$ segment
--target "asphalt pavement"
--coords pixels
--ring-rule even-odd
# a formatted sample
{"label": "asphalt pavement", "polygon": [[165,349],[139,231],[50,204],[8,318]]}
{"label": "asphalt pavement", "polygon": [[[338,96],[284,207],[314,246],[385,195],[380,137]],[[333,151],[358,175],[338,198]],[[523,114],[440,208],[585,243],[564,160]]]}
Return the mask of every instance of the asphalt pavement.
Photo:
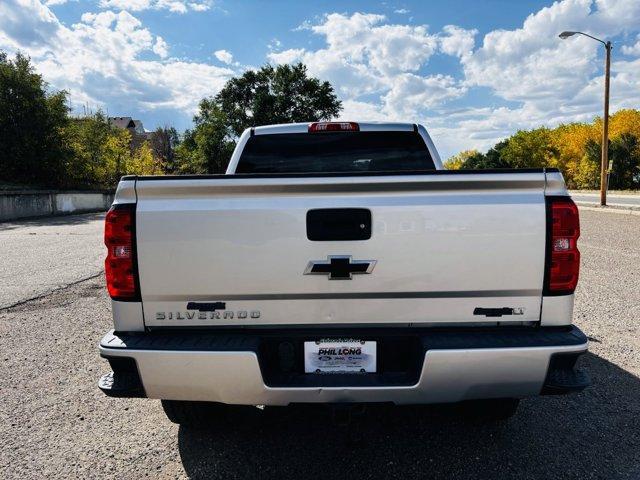
{"label": "asphalt pavement", "polygon": [[226,426],[213,425],[203,429],[188,429],[169,423],[156,400],[107,398],[96,388],[97,377],[108,369],[106,362],[98,357],[97,344],[103,333],[111,327],[109,306],[100,269],[103,256],[100,218],[90,216],[17,223],[1,230],[3,301],[17,306],[0,309],[0,479],[81,478],[352,478],[561,479],[576,478],[639,479],[640,471],[640,216],[617,215],[603,211],[582,211],[582,266],[573,318],[591,339],[590,352],[581,361],[593,379],[593,386],[574,396],[524,399],[517,415],[505,424],[489,425],[474,423],[457,416],[456,411],[443,407],[372,408],[348,427],[334,426],[325,408],[277,410],[261,423],[249,421]]}
{"label": "asphalt pavement", "polygon": [[99,275],[104,269],[105,248],[102,242],[104,213],[92,213],[80,215],[47,218],[9,223],[0,223],[0,308],[5,308],[67,286],[73,283]]}

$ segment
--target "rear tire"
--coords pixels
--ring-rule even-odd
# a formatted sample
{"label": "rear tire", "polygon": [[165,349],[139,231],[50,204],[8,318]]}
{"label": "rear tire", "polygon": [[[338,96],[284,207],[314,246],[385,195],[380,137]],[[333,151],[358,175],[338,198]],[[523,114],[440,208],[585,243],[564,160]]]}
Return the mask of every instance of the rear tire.
{"label": "rear tire", "polygon": [[503,398],[501,399],[490,399],[465,402],[461,404],[463,416],[470,420],[485,423],[504,422],[516,414],[520,401],[518,398]]}
{"label": "rear tire", "polygon": [[260,411],[253,406],[232,405],[210,402],[199,402],[167,400],[161,400],[162,406],[167,417],[173,423],[189,427],[194,427],[205,428],[215,425],[229,424],[240,421],[253,419],[259,416]]}

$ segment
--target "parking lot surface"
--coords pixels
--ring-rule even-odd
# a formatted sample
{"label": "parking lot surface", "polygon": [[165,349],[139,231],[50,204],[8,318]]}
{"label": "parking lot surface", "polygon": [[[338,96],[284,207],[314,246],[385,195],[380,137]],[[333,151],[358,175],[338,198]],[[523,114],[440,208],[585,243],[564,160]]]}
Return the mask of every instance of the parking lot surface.
{"label": "parking lot surface", "polygon": [[97,276],[102,272],[104,267],[103,248],[103,213],[88,214],[12,222],[0,223],[0,257],[2,263],[0,269],[0,308],[5,308],[67,286],[72,283]]}
{"label": "parking lot surface", "polygon": [[[442,407],[371,408],[347,427],[334,426],[325,407],[277,410],[260,423],[250,421],[195,430],[175,426],[166,419],[157,400],[106,398],[96,387],[97,378],[109,368],[99,357],[96,344],[111,324],[109,305],[100,271],[103,255],[99,217],[82,222],[76,217],[48,221],[15,223],[8,234],[0,227],[3,261],[0,277],[3,282],[2,302],[12,308],[0,308],[0,478],[253,478],[478,478],[522,479],[577,478],[640,479],[640,217],[585,210],[582,214],[582,271],[576,299],[575,320],[590,338],[590,352],[581,361],[592,377],[593,386],[578,395],[562,397],[542,397],[524,400],[517,415],[507,423],[495,425],[475,424],[456,415],[454,410]],[[38,231],[46,232],[53,240],[38,239]]]}

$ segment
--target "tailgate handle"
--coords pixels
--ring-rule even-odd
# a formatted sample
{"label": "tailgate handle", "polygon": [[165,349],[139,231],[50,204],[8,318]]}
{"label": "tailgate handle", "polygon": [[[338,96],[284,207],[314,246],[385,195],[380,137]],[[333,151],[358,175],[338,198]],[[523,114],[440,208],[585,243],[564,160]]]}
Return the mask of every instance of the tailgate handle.
{"label": "tailgate handle", "polygon": [[306,217],[307,239],[314,241],[344,241],[367,240],[371,238],[371,210],[360,208],[332,208],[330,209],[317,209],[309,210]]}

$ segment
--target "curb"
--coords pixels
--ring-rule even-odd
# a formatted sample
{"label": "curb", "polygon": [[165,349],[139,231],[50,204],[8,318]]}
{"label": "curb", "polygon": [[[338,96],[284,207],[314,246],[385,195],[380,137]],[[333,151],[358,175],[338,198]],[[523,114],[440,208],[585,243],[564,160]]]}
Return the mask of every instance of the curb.
{"label": "curb", "polygon": [[597,204],[576,201],[574,200],[579,209],[587,211],[595,211],[609,213],[628,215],[635,215],[640,216],[640,208],[636,207],[632,207],[619,205],[610,205],[603,207]]}
{"label": "curb", "polygon": [[84,215],[92,213],[106,213],[108,209],[101,208],[97,209],[80,210],[69,212],[63,212],[52,214],[47,214],[24,217],[21,217],[9,219],[0,219],[0,230],[3,224],[26,223],[31,221],[35,222],[40,221],[46,219],[59,219],[65,217],[80,215]]}

